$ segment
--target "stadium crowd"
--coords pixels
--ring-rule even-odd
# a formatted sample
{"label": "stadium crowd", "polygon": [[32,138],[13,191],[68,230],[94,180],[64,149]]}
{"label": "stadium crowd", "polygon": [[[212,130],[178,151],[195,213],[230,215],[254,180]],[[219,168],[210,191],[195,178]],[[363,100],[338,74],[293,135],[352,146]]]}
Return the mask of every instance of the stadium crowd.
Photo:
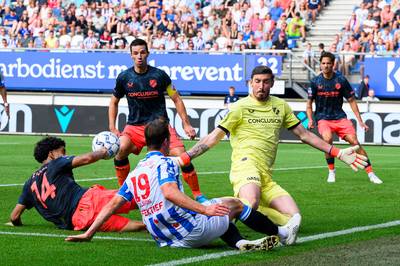
{"label": "stadium crowd", "polygon": [[240,51],[244,49],[289,49],[295,47],[297,38],[305,41],[307,27],[312,24],[317,13],[327,2],[319,0],[250,0],[246,1],[204,0],[191,1],[187,0],[102,0],[93,1],[24,0],[0,0],[0,48],[60,48],[91,49],[125,49],[134,38],[141,38],[147,41],[152,49],[161,50],[200,50],[223,51]]}
{"label": "stadium crowd", "polygon": [[[357,72],[359,71],[362,77],[364,76],[364,68],[363,63],[365,58],[384,56],[400,56],[400,4],[398,1],[382,0],[362,0],[359,6],[355,7],[351,16],[345,24],[342,30],[336,35],[334,40],[330,46],[329,51],[335,53],[339,53],[338,58],[340,63],[336,67],[346,75],[351,74],[352,71]],[[364,55],[356,55],[353,53],[367,53]]]}

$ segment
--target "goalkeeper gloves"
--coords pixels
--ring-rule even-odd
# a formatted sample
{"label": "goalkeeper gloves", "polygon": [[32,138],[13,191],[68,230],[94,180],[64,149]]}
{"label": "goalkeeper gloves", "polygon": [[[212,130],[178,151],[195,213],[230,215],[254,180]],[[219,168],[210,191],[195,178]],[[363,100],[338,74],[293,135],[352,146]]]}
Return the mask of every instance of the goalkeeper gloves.
{"label": "goalkeeper gloves", "polygon": [[355,151],[359,149],[359,145],[353,146],[345,149],[341,149],[337,148],[332,145],[330,151],[329,150],[329,155],[336,157],[351,167],[354,171],[358,171],[358,168],[363,169],[368,165],[367,161],[368,159],[367,157],[360,154],[357,154]]}

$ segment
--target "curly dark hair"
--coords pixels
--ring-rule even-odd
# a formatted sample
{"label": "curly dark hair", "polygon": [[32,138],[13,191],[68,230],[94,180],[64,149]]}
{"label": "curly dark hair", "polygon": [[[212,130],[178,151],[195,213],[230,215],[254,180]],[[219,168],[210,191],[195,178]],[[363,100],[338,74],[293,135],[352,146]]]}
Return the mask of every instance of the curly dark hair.
{"label": "curly dark hair", "polygon": [[46,137],[36,143],[34,150],[34,156],[37,162],[41,163],[47,159],[49,152],[57,149],[61,147],[65,147],[66,146],[65,141],[59,138],[55,137]]}

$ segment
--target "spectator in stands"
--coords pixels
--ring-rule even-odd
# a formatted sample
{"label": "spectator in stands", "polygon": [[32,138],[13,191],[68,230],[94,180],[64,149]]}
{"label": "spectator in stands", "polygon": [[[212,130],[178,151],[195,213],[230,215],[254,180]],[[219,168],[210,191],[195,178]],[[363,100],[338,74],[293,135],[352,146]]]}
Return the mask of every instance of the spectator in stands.
{"label": "spectator in stands", "polygon": [[369,75],[365,75],[363,79],[359,85],[358,87],[357,94],[357,99],[362,100],[360,99],[364,98],[368,96],[368,91],[370,90],[369,81]]}
{"label": "spectator in stands", "polygon": [[264,32],[266,32],[271,33],[273,30],[275,26],[275,21],[273,21],[270,14],[268,14],[265,16],[264,23]]}
{"label": "spectator in stands", "polygon": [[355,10],[355,12],[358,22],[362,25],[365,20],[366,20],[369,13],[367,6],[365,3],[361,2],[360,7]]}
{"label": "spectator in stands", "polygon": [[[288,49],[288,46],[285,34],[284,33],[280,33],[278,39],[279,40],[274,41],[273,44],[272,49],[279,50],[284,50]],[[284,56],[286,54],[280,54]]]}
{"label": "spectator in stands", "polygon": [[277,0],[274,3],[274,5],[270,10],[271,19],[275,21],[277,21],[279,20],[281,16],[284,11],[281,7],[280,4],[281,3]]}
{"label": "spectator in stands", "polygon": [[103,34],[102,33],[106,24],[106,20],[104,16],[102,15],[101,10],[96,10],[95,15],[92,19],[93,25],[95,29],[95,32],[99,34]]}
{"label": "spectator in stands", "polygon": [[368,13],[367,19],[363,21],[362,26],[363,31],[367,33],[372,33],[372,32],[374,28],[377,23],[376,20],[373,19],[373,15],[372,13]]}
{"label": "spectator in stands", "polygon": [[193,43],[194,45],[194,49],[197,50],[203,50],[205,46],[206,43],[202,35],[202,31],[198,31],[196,36],[192,38]]}
{"label": "spectator in stands", "polygon": [[249,22],[251,31],[254,32],[258,29],[259,25],[262,25],[264,21],[264,20],[260,18],[260,14],[258,11],[251,16],[253,17],[251,17]]}
{"label": "spectator in stands", "polygon": [[286,22],[281,25],[281,28],[276,28],[273,33],[272,40],[273,42],[277,41],[279,37],[281,34],[285,35],[285,37],[286,39],[287,24]]}
{"label": "spectator in stands", "polygon": [[59,46],[59,41],[57,37],[55,35],[54,30],[50,30],[49,32],[49,36],[45,39],[46,47],[47,48],[58,48]]}
{"label": "spectator in stands", "polygon": [[373,102],[380,101],[380,99],[375,96],[375,91],[373,89],[369,89],[368,94],[368,96],[367,97],[363,97],[362,100],[363,101],[369,102]]}
{"label": "spectator in stands", "polygon": [[81,48],[83,44],[84,36],[82,31],[78,25],[73,32],[72,29],[70,33],[71,35],[71,47],[75,49],[81,49]]}
{"label": "spectator in stands", "polygon": [[246,24],[243,31],[243,39],[244,41],[248,41],[249,40],[251,35],[254,35],[254,33],[251,29],[251,28],[250,24]]}
{"label": "spectator in stands", "polygon": [[[117,36],[114,40],[114,44],[115,49],[125,49],[128,43],[125,37],[124,37],[122,32],[119,32]],[[160,47],[163,46],[165,51],[165,44],[161,44]]]}
{"label": "spectator in stands", "polygon": [[378,0],[374,0],[373,3],[373,5],[370,11],[373,15],[373,18],[379,25],[381,21],[381,13],[382,9],[379,6],[379,2]]}
{"label": "spectator in stands", "polygon": [[385,27],[390,27],[392,26],[392,22],[394,17],[394,13],[391,11],[391,7],[390,4],[386,4],[380,14],[380,25],[382,28]]}
{"label": "spectator in stands", "polygon": [[293,17],[288,24],[287,34],[289,39],[298,39],[301,37],[303,42],[305,42],[306,38],[305,25],[303,20],[301,19],[300,14],[301,13],[297,12],[296,11],[294,19]]}
{"label": "spectator in stands", "polygon": [[83,49],[97,49],[99,46],[99,42],[95,36],[94,31],[90,30],[88,32],[88,36],[84,39],[82,45],[83,43]]}
{"label": "spectator in stands", "polygon": [[34,42],[34,48],[40,48],[45,47],[46,44],[44,34],[44,30],[41,30],[38,34],[38,35],[39,36],[35,37]]}
{"label": "spectator in stands", "polygon": [[362,25],[359,19],[355,13],[353,12],[351,16],[351,17],[347,23],[347,26],[348,24],[350,30],[353,32],[359,32],[360,26]]}
{"label": "spectator in stands", "polygon": [[[315,54],[313,50],[312,49],[312,44],[309,42],[308,41],[306,48],[303,53],[303,62],[304,64],[309,66],[309,67],[313,68],[313,64],[315,56]],[[305,68],[306,67],[302,68],[305,69]]]}
{"label": "spectator in stands", "polygon": [[[10,113],[9,112],[9,103],[7,101],[7,93],[4,78],[3,73],[1,68],[0,71],[0,93],[3,100],[3,102],[4,110],[8,117],[9,117]],[[1,41],[3,42],[6,40],[4,39]]]}
{"label": "spectator in stands", "polygon": [[321,5],[321,1],[319,0],[307,0],[308,4],[309,16],[311,16],[312,20],[311,25],[313,26],[316,20],[317,15]]}
{"label": "spectator in stands", "polygon": [[345,75],[349,75],[350,73],[350,68],[354,65],[355,61],[355,57],[350,47],[350,43],[346,42],[343,49],[341,52],[341,59],[342,67],[341,65],[342,73]]}
{"label": "spectator in stands", "polygon": [[272,47],[272,41],[271,34],[269,33],[264,33],[263,38],[259,43],[258,45],[258,49],[271,49]]}
{"label": "spectator in stands", "polygon": [[348,42],[350,45],[350,49],[355,52],[356,52],[356,53],[360,51],[360,45],[355,35],[351,35],[348,41]]}
{"label": "spectator in stands", "polygon": [[205,20],[203,23],[203,27],[201,28],[202,36],[205,42],[207,43],[211,42],[214,37],[214,29],[209,26],[209,24],[208,20]]}
{"label": "spectator in stands", "polygon": [[104,30],[102,34],[100,35],[99,42],[100,48],[104,48],[108,46],[107,45],[112,43],[112,38],[109,31],[108,30]]}

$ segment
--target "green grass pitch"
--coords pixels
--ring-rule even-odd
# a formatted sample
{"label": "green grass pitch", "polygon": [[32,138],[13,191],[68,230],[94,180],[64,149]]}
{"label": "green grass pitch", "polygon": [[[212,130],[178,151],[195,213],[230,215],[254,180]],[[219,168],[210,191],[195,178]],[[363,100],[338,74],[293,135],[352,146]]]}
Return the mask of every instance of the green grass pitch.
{"label": "green grass pitch", "polygon": [[[65,243],[62,237],[76,232],[59,230],[39,216],[34,209],[25,212],[22,218],[24,226],[15,228],[5,225],[22,189],[22,184],[38,166],[33,157],[33,145],[42,137],[36,136],[16,136],[0,135],[0,260],[2,265],[120,265],[124,264],[143,265],[166,263],[173,265],[181,264],[170,261],[186,259],[196,265],[336,265],[340,264],[353,265],[365,264],[400,265],[400,226],[368,230],[312,241],[306,241],[295,246],[278,248],[270,252],[253,252],[229,255],[232,250],[225,246],[219,239],[206,248],[196,249],[184,249],[158,248],[147,233],[99,233],[95,236],[115,238],[113,239],[95,238],[89,243]],[[385,183],[381,185],[375,185],[369,182],[366,174],[363,170],[356,173],[337,160],[337,182],[332,184],[326,182],[327,172],[323,153],[303,144],[280,144],[273,179],[292,195],[301,209],[303,221],[299,234],[300,239],[305,237],[359,227],[379,224],[400,220],[400,180],[399,147],[365,146],[376,173]],[[232,195],[232,189],[229,183],[228,176],[230,165],[230,147],[228,142],[223,142],[194,161],[199,177],[202,190],[208,198]],[[113,177],[114,172],[112,159],[75,169],[75,177],[81,185],[86,187],[97,183],[109,188],[117,188],[117,183],[115,179],[95,180],[89,179]],[[81,154],[91,150],[91,137],[64,137],[67,143],[67,153],[71,155]],[[252,239],[261,237],[238,222],[237,224],[244,236]],[[139,212],[135,211],[127,215],[134,219],[139,219]],[[130,156],[131,165],[134,167],[139,157]],[[214,253],[214,258],[207,260],[197,259]],[[189,148],[196,142],[185,142]]]}

